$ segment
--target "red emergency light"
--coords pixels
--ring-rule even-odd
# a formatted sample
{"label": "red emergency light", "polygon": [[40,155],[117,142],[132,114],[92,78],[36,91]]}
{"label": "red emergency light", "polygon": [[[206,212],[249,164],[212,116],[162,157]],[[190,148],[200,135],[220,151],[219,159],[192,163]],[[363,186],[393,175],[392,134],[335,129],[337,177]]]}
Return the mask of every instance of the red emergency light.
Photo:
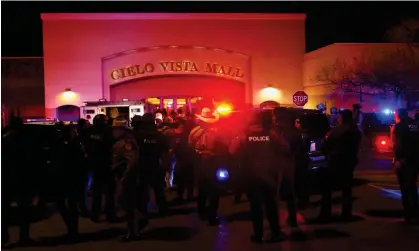
{"label": "red emergency light", "polygon": [[217,113],[223,116],[225,116],[229,115],[232,111],[233,110],[231,106],[232,105],[226,104],[223,104],[219,105],[216,109]]}
{"label": "red emergency light", "polygon": [[390,136],[378,136],[375,141],[375,145],[378,152],[391,152],[392,150],[392,143],[389,137]]}

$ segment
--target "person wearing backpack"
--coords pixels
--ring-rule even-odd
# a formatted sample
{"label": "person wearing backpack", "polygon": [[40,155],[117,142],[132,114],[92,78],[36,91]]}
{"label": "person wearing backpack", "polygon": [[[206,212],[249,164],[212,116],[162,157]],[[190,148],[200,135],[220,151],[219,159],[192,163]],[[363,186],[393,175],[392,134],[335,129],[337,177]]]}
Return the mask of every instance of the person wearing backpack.
{"label": "person wearing backpack", "polygon": [[[219,120],[219,116],[210,109],[206,107],[202,109],[201,114],[196,115],[198,121],[198,126],[191,130],[188,141],[190,146],[195,150],[195,171],[197,172],[198,188],[197,207],[200,218],[208,221],[209,225],[213,226],[218,225],[218,219],[217,214],[219,203],[219,197],[220,193],[216,178],[217,169],[223,164],[224,155],[228,154],[228,146],[223,140],[219,131],[215,123]],[[208,200],[208,206],[206,206]]]}

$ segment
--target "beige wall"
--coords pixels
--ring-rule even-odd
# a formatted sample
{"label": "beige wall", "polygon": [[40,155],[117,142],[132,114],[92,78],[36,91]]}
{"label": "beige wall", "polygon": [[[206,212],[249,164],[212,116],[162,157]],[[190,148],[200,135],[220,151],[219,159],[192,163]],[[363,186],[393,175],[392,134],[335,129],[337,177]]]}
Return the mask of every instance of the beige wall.
{"label": "beige wall", "polygon": [[[372,53],[379,53],[383,51],[395,49],[406,45],[391,43],[358,43],[336,43],[306,54],[305,53],[303,67],[303,84],[305,92],[309,95],[309,101],[306,107],[309,108],[314,108],[318,103],[325,102],[329,108],[335,106],[345,108],[350,108],[353,103],[359,103],[360,99],[359,94],[354,93],[338,94],[333,92],[334,87],[318,80],[316,76],[320,74],[322,67],[328,66],[339,60],[346,62],[352,62],[357,59],[359,60],[366,57]],[[384,106],[393,105],[393,100],[378,100],[376,96],[368,95],[363,95],[363,104],[364,110],[369,111]]]}

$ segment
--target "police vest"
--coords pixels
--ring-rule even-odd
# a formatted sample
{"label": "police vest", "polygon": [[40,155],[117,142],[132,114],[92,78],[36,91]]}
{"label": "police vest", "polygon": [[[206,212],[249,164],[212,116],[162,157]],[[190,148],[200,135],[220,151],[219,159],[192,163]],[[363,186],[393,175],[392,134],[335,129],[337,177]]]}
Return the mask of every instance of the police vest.
{"label": "police vest", "polygon": [[158,160],[161,154],[162,150],[160,138],[161,138],[161,134],[159,132],[155,131],[156,132],[142,132],[138,135],[136,137],[137,142],[139,149],[140,161],[152,162],[154,163],[158,162]]}
{"label": "police vest", "polygon": [[411,159],[415,159],[419,161],[419,129],[418,125],[412,119],[406,123],[395,124],[394,131],[396,137],[395,146],[395,157],[407,158]]}
{"label": "police vest", "polygon": [[271,134],[267,131],[262,131],[260,132],[248,132],[245,136],[245,142],[243,142],[244,146],[243,159],[242,161],[253,174],[265,174],[271,170],[278,168],[278,164],[277,160],[279,155],[276,151],[275,140]]}

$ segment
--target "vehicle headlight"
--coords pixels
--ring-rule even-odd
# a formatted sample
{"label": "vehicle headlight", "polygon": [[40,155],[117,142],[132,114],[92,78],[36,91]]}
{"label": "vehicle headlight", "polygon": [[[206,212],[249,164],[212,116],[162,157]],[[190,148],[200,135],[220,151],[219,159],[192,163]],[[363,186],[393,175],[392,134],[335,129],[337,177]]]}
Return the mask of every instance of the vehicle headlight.
{"label": "vehicle headlight", "polygon": [[220,168],[218,169],[217,169],[216,173],[216,177],[218,181],[223,182],[227,181],[228,180],[230,175],[228,170],[225,168]]}

